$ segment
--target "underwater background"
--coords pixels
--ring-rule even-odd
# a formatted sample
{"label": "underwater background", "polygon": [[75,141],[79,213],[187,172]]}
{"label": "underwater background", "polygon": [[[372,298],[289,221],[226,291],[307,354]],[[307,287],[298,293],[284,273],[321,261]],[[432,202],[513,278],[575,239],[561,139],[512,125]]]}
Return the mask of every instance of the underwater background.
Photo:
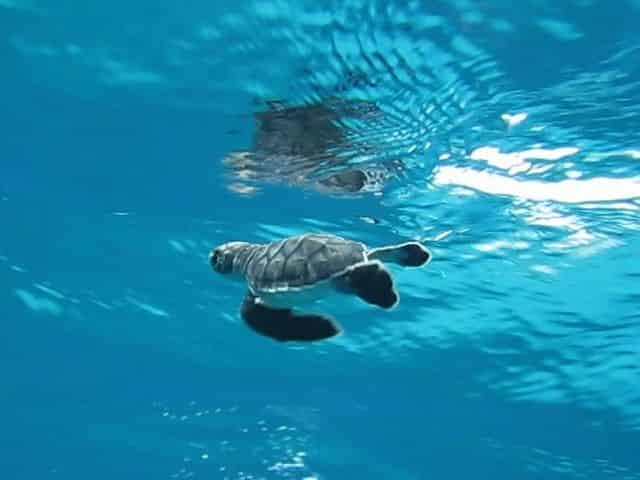
{"label": "underwater background", "polygon": [[[640,479],[640,0],[565,0],[297,1],[289,0],[86,2],[74,1],[0,0],[0,320],[4,329],[0,339],[0,477],[8,479],[78,478],[257,479]],[[264,242],[310,231],[346,236],[374,246],[420,239],[434,252],[428,267],[409,270],[391,266],[402,300],[389,313],[353,299],[327,299],[327,308],[346,330],[338,338],[311,344],[281,344],[255,334],[240,320],[239,309],[246,287],[214,275],[206,259],[212,247],[230,240]],[[295,146],[318,140],[313,154],[273,155],[257,141],[260,111],[269,115],[321,105],[338,106],[322,123],[314,109]],[[319,179],[355,169],[383,172],[373,187],[346,191],[317,188]],[[275,130],[285,144],[295,123]]]}

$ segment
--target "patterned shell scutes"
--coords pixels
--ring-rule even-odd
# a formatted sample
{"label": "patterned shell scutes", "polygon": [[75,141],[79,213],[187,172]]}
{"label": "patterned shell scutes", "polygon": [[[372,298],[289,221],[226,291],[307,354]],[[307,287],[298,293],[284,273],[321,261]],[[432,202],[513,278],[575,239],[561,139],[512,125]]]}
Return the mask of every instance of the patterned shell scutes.
{"label": "patterned shell scutes", "polygon": [[246,276],[250,287],[254,292],[283,290],[308,286],[328,279],[334,275],[340,273],[350,266],[365,260],[365,246],[361,243],[348,240],[332,235],[307,234],[288,238],[284,240],[268,244],[257,250],[247,265]]}

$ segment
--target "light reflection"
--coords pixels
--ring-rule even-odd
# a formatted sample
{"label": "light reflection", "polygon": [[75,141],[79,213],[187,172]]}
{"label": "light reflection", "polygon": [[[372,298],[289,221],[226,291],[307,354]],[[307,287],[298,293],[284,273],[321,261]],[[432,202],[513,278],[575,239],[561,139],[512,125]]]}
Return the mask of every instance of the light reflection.
{"label": "light reflection", "polygon": [[574,147],[565,147],[553,149],[548,149],[536,148],[525,150],[520,152],[506,153],[501,152],[499,148],[485,146],[475,149],[469,157],[473,160],[481,160],[486,161],[489,165],[508,170],[515,166],[522,165],[527,160],[535,159],[553,161],[575,154],[580,150]]}
{"label": "light reflection", "polygon": [[640,197],[640,178],[612,178],[602,177],[590,179],[578,180],[570,179],[556,182],[530,181],[524,181],[509,177],[473,169],[450,166],[442,166],[435,172],[434,183],[440,185],[453,185],[465,187],[488,194],[509,196],[538,201],[553,201],[563,203],[573,203],[615,201],[631,199]]}
{"label": "light reflection", "polygon": [[525,113],[509,114],[506,113],[501,115],[501,119],[506,123],[509,128],[513,127],[523,122],[529,116]]}
{"label": "light reflection", "polygon": [[481,244],[477,244],[473,247],[477,250],[483,252],[492,252],[507,249],[520,250],[524,250],[528,249],[531,245],[527,242],[521,241],[514,241],[516,242],[501,240],[497,240],[495,241]]}

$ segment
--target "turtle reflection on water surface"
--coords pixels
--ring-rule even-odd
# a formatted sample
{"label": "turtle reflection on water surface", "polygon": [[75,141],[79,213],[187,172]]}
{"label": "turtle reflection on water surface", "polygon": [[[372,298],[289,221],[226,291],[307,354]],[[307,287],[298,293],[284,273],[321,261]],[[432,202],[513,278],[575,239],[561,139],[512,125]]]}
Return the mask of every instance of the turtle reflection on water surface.
{"label": "turtle reflection on water surface", "polygon": [[362,119],[380,114],[371,104],[360,102],[339,102],[289,107],[273,102],[266,111],[255,113],[256,128],[251,151],[232,152],[222,161],[235,182],[228,187],[238,193],[250,194],[256,192],[255,182],[283,182],[302,187],[308,187],[321,192],[349,194],[380,191],[386,182],[397,175],[402,165],[400,160],[374,164],[351,165],[348,158],[358,155],[340,123],[341,118],[353,117]]}

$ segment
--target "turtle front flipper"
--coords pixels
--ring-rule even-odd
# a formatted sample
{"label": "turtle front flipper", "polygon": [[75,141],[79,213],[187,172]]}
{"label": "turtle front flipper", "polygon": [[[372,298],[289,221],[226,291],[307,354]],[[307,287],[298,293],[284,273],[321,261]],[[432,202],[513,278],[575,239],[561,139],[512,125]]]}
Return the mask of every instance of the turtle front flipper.
{"label": "turtle front flipper", "polygon": [[392,276],[384,267],[381,262],[377,260],[373,260],[359,264],[350,268],[343,274],[335,279],[334,285],[340,291],[347,293],[354,294],[366,302],[385,309],[390,309],[396,306],[399,301],[399,295],[395,288]]}
{"label": "turtle front flipper", "polygon": [[254,294],[246,293],[241,309],[241,316],[248,326],[258,333],[281,342],[292,341],[319,341],[335,336],[341,332],[340,327],[330,318],[316,314],[308,314],[296,313],[290,309],[275,308],[265,305]]}
{"label": "turtle front flipper", "polygon": [[376,259],[384,262],[391,263],[407,267],[417,267],[422,266],[429,262],[431,258],[431,252],[425,246],[418,242],[408,242],[398,245],[394,245],[371,249],[367,254],[368,258],[372,260]]}

